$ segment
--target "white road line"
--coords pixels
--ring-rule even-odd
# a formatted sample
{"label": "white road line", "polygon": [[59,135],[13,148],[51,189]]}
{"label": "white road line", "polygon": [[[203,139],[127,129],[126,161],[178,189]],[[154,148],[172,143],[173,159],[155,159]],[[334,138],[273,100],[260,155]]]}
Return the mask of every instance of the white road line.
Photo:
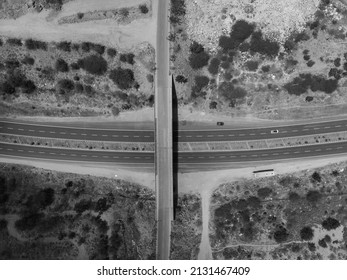
{"label": "white road line", "polygon": [[[127,135],[123,135],[123,137],[128,138],[130,137]],[[146,137],[146,136],[145,135],[145,137]]]}
{"label": "white road line", "polygon": [[87,155],[81,155],[81,157],[87,157]]}
{"label": "white road line", "polygon": [[295,151],[294,154],[296,154],[301,153],[299,151]]}
{"label": "white road line", "polygon": [[102,135],[103,137],[107,137],[109,135]]}
{"label": "white road line", "polygon": [[66,154],[62,153],[60,155],[66,156]]}
{"label": "white road line", "polygon": [[113,156],[113,158],[120,158],[117,156]]}
{"label": "white road line", "polygon": [[286,153],[282,153],[285,155],[291,154],[288,152],[284,152]]}
{"label": "white road line", "polygon": [[94,155],[91,157],[95,158],[99,157]]}
{"label": "white road line", "polygon": [[20,152],[24,152],[24,150],[17,150]]}
{"label": "white road line", "polygon": [[41,151],[38,153],[42,154],[46,153]]}
{"label": "white road line", "polygon": [[118,135],[112,135],[112,137],[118,137]]}
{"label": "white road line", "polygon": [[34,153],[34,151],[27,151],[30,153]]}
{"label": "white road line", "polygon": [[55,132],[54,131],[50,131],[51,134],[55,134]]}
{"label": "white road line", "polygon": [[57,153],[51,153],[53,152],[49,153],[49,154],[54,155]]}
{"label": "white road line", "polygon": [[70,135],[77,135],[77,133],[70,133]]}
{"label": "white road line", "polygon": [[13,130],[14,129],[10,127],[6,128],[9,130]]}
{"label": "white road line", "polygon": [[322,129],[319,127],[316,127],[312,129],[317,130]]}
{"label": "white road line", "polygon": [[39,130],[40,133],[45,133],[45,131]]}
{"label": "white road line", "polygon": [[3,148],[0,148],[1,151]]}
{"label": "white road line", "polygon": [[109,156],[101,156],[104,158],[109,158]]}
{"label": "white road line", "polygon": [[35,131],[30,129],[30,130],[28,131],[33,132]]}
{"label": "white road line", "polygon": [[[185,137],[190,138],[193,136],[188,135]],[[146,137],[146,136],[145,135],[145,137]]]}
{"label": "white road line", "polygon": [[292,130],[292,132],[298,132],[298,130]]}
{"label": "white road line", "polygon": [[67,134],[65,132],[61,132],[58,134]]}
{"label": "white road line", "polygon": [[341,127],[341,125],[337,125],[334,127],[338,127],[336,128]]}
{"label": "white road line", "polygon": [[306,150],[304,151],[305,153],[310,152],[310,150]]}
{"label": "white road line", "polygon": [[263,135],[267,134],[263,132],[259,134]]}
{"label": "white road line", "polygon": [[343,147],[338,147],[335,149],[343,149]]}
{"label": "white road line", "polygon": [[314,151],[316,151],[320,152],[321,150],[322,149],[317,149]]}
{"label": "white road line", "polygon": [[333,149],[331,148],[326,148],[326,150],[330,151],[331,150]]}
{"label": "white road line", "polygon": [[92,136],[97,136],[97,134],[92,134]]}
{"label": "white road line", "polygon": [[84,136],[88,135],[83,133],[80,135]]}
{"label": "white road line", "polygon": [[248,134],[252,136],[257,135],[253,133],[252,133]]}
{"label": "white road line", "polygon": [[331,126],[327,126],[323,128],[328,129],[331,128],[329,127]]}
{"label": "white road line", "polygon": [[13,151],[14,150],[10,148],[6,149],[9,151]]}
{"label": "white road line", "polygon": [[24,129],[18,128],[19,131],[24,131]]}

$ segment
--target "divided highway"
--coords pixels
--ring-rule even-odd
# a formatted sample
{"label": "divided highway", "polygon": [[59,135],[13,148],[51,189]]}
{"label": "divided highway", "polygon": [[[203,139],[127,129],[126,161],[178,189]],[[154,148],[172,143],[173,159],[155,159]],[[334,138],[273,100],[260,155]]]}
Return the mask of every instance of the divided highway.
{"label": "divided highway", "polygon": [[[217,127],[213,130],[182,130],[178,131],[178,136],[179,142],[197,142],[220,141],[235,141],[254,140],[280,138],[300,136],[343,131],[347,131],[347,120],[334,121],[306,124],[304,125],[292,125],[288,126],[247,129],[225,129],[222,127]],[[99,141],[134,142],[154,142],[154,130],[112,129],[73,128],[60,126],[35,125],[33,124],[23,124],[10,122],[0,121],[0,133],[4,133],[18,135],[53,138],[82,140]],[[271,134],[271,130],[279,130],[278,134]]]}

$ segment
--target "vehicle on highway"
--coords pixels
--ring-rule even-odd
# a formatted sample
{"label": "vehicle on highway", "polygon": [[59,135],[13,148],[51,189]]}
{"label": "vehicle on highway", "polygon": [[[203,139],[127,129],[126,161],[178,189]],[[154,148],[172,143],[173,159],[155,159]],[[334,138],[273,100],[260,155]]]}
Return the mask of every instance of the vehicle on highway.
{"label": "vehicle on highway", "polygon": [[271,134],[275,134],[279,133],[279,130],[271,130]]}
{"label": "vehicle on highway", "polygon": [[224,124],[224,122],[217,122],[218,127],[219,126],[223,126]]}

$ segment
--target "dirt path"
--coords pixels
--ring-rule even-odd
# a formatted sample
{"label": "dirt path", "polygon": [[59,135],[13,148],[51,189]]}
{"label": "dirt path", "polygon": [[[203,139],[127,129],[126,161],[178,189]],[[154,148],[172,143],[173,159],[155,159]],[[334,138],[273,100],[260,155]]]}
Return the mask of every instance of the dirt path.
{"label": "dirt path", "polygon": [[212,255],[212,251],[209,240],[209,229],[210,207],[210,199],[211,195],[210,191],[206,190],[201,193],[202,199],[202,224],[203,222],[202,238],[201,243],[199,249],[198,259],[201,260],[209,260],[213,259]]}

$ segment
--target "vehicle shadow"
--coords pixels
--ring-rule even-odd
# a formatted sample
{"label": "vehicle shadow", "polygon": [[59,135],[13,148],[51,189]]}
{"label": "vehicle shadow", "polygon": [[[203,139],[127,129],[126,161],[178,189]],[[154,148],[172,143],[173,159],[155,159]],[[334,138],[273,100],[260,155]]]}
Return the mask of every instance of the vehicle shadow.
{"label": "vehicle shadow", "polygon": [[179,125],[178,114],[178,103],[175,86],[173,74],[172,77],[172,120],[173,120],[172,124],[173,146],[173,210],[174,220],[176,216],[176,215],[178,200],[178,129]]}

